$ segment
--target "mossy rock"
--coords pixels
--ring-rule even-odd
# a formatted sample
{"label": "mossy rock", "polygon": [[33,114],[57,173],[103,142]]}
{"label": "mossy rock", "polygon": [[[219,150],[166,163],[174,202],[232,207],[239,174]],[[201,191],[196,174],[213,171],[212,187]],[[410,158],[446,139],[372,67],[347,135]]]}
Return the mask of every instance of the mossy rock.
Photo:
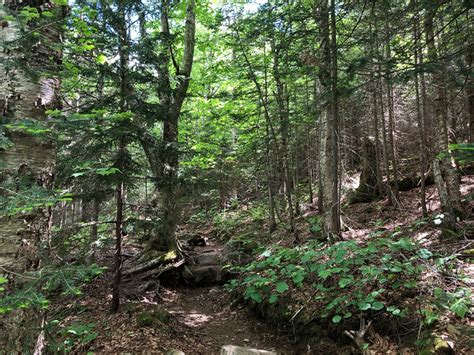
{"label": "mossy rock", "polygon": [[136,317],[137,325],[140,327],[149,327],[158,326],[169,323],[170,319],[170,315],[164,308],[158,308],[150,312],[146,311],[139,313]]}
{"label": "mossy rock", "polygon": [[136,317],[137,325],[140,327],[146,327],[153,326],[154,324],[154,318],[152,314],[148,312],[140,312]]}
{"label": "mossy rock", "polygon": [[159,307],[161,308],[157,308],[153,313],[156,319],[160,322],[164,324],[170,323],[169,322],[171,317],[169,312],[163,308]]}

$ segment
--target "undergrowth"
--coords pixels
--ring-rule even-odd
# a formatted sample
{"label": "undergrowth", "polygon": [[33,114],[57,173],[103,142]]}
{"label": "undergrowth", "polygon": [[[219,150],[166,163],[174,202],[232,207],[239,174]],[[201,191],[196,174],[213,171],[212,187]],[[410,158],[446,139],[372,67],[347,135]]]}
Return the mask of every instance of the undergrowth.
{"label": "undergrowth", "polygon": [[[254,261],[242,266],[232,267],[239,277],[230,281],[228,288],[253,304],[268,304],[284,313],[287,320],[298,320],[304,323],[311,321],[336,326],[341,330],[348,329],[354,324],[354,319],[374,319],[383,317],[393,320],[394,324],[406,320],[415,321],[419,325],[413,329],[421,334],[421,330],[431,327],[446,316],[463,318],[468,315],[471,304],[471,289],[462,286],[463,275],[455,274],[455,258],[435,254],[410,239],[392,234],[388,236],[373,235],[367,242],[343,241],[330,246],[311,241],[301,246],[287,248],[276,245],[259,252]],[[419,339],[419,345],[423,345],[423,339]]]}

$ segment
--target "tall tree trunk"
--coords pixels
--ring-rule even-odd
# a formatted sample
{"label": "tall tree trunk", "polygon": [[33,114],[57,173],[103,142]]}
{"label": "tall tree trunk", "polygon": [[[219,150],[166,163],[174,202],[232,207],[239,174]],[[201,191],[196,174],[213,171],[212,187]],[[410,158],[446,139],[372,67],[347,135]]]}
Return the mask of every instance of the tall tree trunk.
{"label": "tall tree trunk", "polygon": [[383,88],[382,82],[381,69],[379,64],[378,68],[379,68],[377,84],[377,92],[379,93],[378,97],[380,105],[380,121],[382,129],[382,153],[384,162],[385,172],[387,179],[385,186],[386,191],[391,205],[396,205],[395,195],[393,194],[391,184],[393,183],[391,179],[390,167],[389,156],[388,151],[389,151],[387,135],[387,127],[385,117],[385,111],[383,93],[382,86]]}
{"label": "tall tree trunk", "polygon": [[[22,42],[25,38],[19,27],[19,23],[16,19],[11,21],[5,20],[6,24],[0,28],[2,50],[0,52],[0,117],[3,124],[15,124],[22,120],[27,119],[42,121],[46,119],[45,110],[60,107],[59,90],[59,79],[51,77],[36,80],[31,77],[24,68],[39,72],[49,68],[50,72],[59,71],[59,61],[60,53],[53,50],[50,46],[60,42],[59,30],[53,25],[44,24],[44,28],[39,31],[42,42],[33,47]],[[55,150],[51,143],[37,138],[24,132],[12,130],[3,130],[3,134],[12,143],[4,149],[0,149],[1,168],[0,175],[0,182],[5,182],[15,175],[29,179],[29,185],[38,184],[43,187],[47,188],[51,187],[55,160]],[[25,239],[30,239],[31,233],[23,222],[24,218],[12,218],[6,219],[0,215],[0,264],[8,266],[15,265],[22,268],[13,258],[20,244],[19,234]],[[19,5],[14,1],[5,1],[3,6],[0,6],[0,18],[7,18],[21,7],[26,6],[42,6],[42,3],[26,1]],[[47,218],[42,211],[35,211],[35,218],[39,218],[36,224],[42,225],[47,229]],[[61,14],[60,9],[53,8],[53,12],[57,13],[54,18],[58,19]],[[9,196],[8,190],[1,188],[0,193],[5,196]],[[19,62],[25,63],[20,67]],[[18,190],[24,187],[18,186]],[[30,30],[26,27],[25,32]]]}
{"label": "tall tree trunk", "polygon": [[323,87],[323,91],[327,99],[324,106],[324,111],[322,121],[321,153],[322,180],[322,192],[324,215],[324,225],[325,231],[329,238],[339,238],[341,234],[340,211],[338,170],[339,161],[338,142],[338,104],[337,81],[337,54],[335,16],[335,1],[331,0],[331,4],[330,8],[327,0],[323,0],[320,4],[319,21],[321,35],[322,57],[322,63],[320,71],[320,81]]}
{"label": "tall tree trunk", "polygon": [[[117,185],[116,192],[116,210],[115,233],[115,242],[114,265],[114,275],[113,284],[112,301],[111,308],[112,312],[117,312],[119,308],[120,304],[120,286],[122,274],[122,246],[123,224],[124,186],[123,181]],[[125,145],[121,141],[119,149],[123,150]]]}
{"label": "tall tree trunk", "polygon": [[270,134],[269,130],[268,123],[265,124],[266,128],[265,144],[266,154],[266,171],[268,196],[269,202],[268,200],[269,206],[269,232],[271,233],[275,231],[277,226],[276,222],[275,213],[275,206],[274,187],[273,189],[274,184],[273,179],[271,159],[270,144]]}
{"label": "tall tree trunk", "polygon": [[446,109],[445,80],[443,75],[442,62],[438,62],[438,55],[435,43],[433,20],[436,10],[432,8],[428,8],[425,17],[425,31],[429,60],[434,63],[437,63],[440,67],[432,73],[432,79],[435,95],[434,100],[434,122],[436,127],[435,138],[435,145],[436,155],[432,164],[435,181],[444,215],[444,225],[446,229],[452,230],[456,230],[456,212],[462,210],[460,198],[459,185],[456,174],[455,168],[452,164],[448,149],[448,138]]}
{"label": "tall tree trunk", "polygon": [[289,131],[289,113],[287,109],[287,95],[283,81],[281,81],[279,59],[281,53],[275,42],[275,39],[272,39],[273,63],[273,75],[277,89],[276,94],[276,99],[278,107],[278,115],[280,120],[281,142],[281,154],[283,173],[283,184],[287,205],[291,232],[294,236],[297,242],[299,239],[295,221],[295,213],[293,204],[292,187],[292,182],[289,164],[289,151],[288,147]]}
{"label": "tall tree trunk", "polygon": [[[389,124],[388,131],[389,147],[388,145],[389,151],[388,152],[392,167],[393,181],[393,197],[396,204],[399,204],[400,199],[399,194],[398,179],[398,166],[395,147],[395,143],[394,134],[395,130],[394,109],[394,98],[392,81],[391,72],[391,67],[388,63],[386,72],[387,99],[388,103],[388,110]],[[386,60],[389,64],[392,60],[391,55],[390,39],[388,37],[386,45]]]}
{"label": "tall tree trunk", "polygon": [[[423,218],[429,217],[426,205],[426,177],[427,163],[429,159],[427,152],[426,131],[425,117],[426,109],[422,109],[421,105],[425,104],[421,102],[420,91],[420,77],[418,72],[421,61],[420,50],[418,49],[420,32],[418,27],[419,17],[417,12],[415,15],[413,38],[414,36],[414,47],[415,49],[414,53],[415,65],[415,82],[416,104],[416,111],[417,123],[419,131],[419,144],[420,148],[419,155],[419,161],[421,182],[420,191],[420,200]],[[423,76],[421,79],[424,80]],[[415,5],[416,7],[416,0]]]}
{"label": "tall tree trunk", "polygon": [[92,202],[92,211],[91,222],[93,222],[90,233],[89,242],[89,251],[88,264],[90,265],[96,262],[97,243],[98,239],[98,227],[100,212],[100,199],[97,197],[95,197]]}
{"label": "tall tree trunk", "polygon": [[[55,151],[53,144],[43,139],[39,139],[23,131],[5,128],[5,124],[14,125],[25,119],[42,122],[46,120],[46,110],[61,108],[59,92],[60,80],[54,77],[54,72],[59,72],[61,52],[52,48],[61,42],[59,21],[65,16],[62,7],[52,6],[49,1],[22,1],[4,0],[0,6],[0,16],[2,23],[0,30],[0,123],[0,135],[9,140],[11,144],[0,149],[0,184],[21,180],[15,187],[0,186],[0,194],[7,199],[12,196],[12,190],[18,195],[36,185],[46,189],[52,189],[54,177]],[[52,216],[52,209],[44,208],[10,217],[6,216],[3,210],[0,216],[0,262],[2,266],[1,277],[5,270],[19,272],[32,266],[38,268],[41,244],[50,240]],[[35,333],[40,326],[33,311],[19,309],[10,314],[0,317],[0,348],[6,353],[27,353],[31,350],[30,337],[36,337]],[[10,20],[12,16],[16,16],[20,10],[27,6],[37,9],[49,8],[52,14],[51,18],[41,17],[32,25],[28,24],[21,28],[21,23],[17,18]],[[41,79],[32,78],[31,72],[37,75],[41,73]],[[33,256],[30,250],[36,250]],[[24,251],[22,246],[29,246]],[[16,259],[14,255],[23,256]],[[32,36],[33,31],[38,37]]]}
{"label": "tall tree trunk", "polygon": [[371,19],[369,25],[370,42],[369,47],[371,55],[371,66],[370,71],[372,104],[372,127],[374,139],[376,159],[375,168],[375,175],[377,179],[377,189],[378,195],[383,195],[383,184],[381,166],[381,149],[380,145],[379,122],[379,117],[377,99],[377,90],[376,65],[377,45],[378,47],[377,38],[377,29],[373,30],[373,21],[375,16],[374,12],[375,0],[372,4]]}
{"label": "tall tree trunk", "polygon": [[[466,89],[468,109],[469,125],[469,139],[471,143],[474,142],[474,80],[471,74],[471,76],[467,78]],[[466,62],[469,72],[473,71],[474,50],[474,46],[471,42],[471,44],[466,55]]]}
{"label": "tall tree trunk", "polygon": [[[124,212],[125,186],[122,175],[125,173],[126,167],[122,164],[126,161],[127,149],[126,127],[122,127],[122,132],[117,145],[117,150],[116,167],[121,173],[120,179],[116,187],[116,209],[115,232],[114,274],[111,309],[113,313],[118,311],[120,304],[120,286],[122,275],[122,245]],[[129,110],[129,101],[131,100],[133,89],[129,72],[130,51],[130,37],[127,29],[128,25],[127,21],[128,15],[128,11],[125,0],[119,0],[118,7],[118,20],[115,29],[119,37],[119,44],[118,48],[120,63],[120,112],[124,113]]]}

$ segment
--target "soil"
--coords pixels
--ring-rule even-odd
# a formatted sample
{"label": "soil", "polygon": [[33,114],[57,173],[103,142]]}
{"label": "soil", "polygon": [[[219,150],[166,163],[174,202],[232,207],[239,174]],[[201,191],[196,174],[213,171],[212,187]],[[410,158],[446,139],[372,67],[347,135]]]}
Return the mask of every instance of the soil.
{"label": "soil", "polygon": [[[145,293],[139,299],[124,301],[119,312],[115,314],[109,313],[110,295],[103,292],[104,286],[103,280],[91,286],[79,302],[73,303],[64,310],[64,306],[72,300],[66,301],[57,307],[70,314],[64,318],[62,324],[87,323],[94,322],[98,336],[94,341],[86,345],[79,344],[73,351],[80,354],[89,352],[100,353],[147,353],[160,354],[172,350],[180,350],[188,354],[218,354],[222,345],[234,345],[276,351],[280,354],[301,354],[288,333],[281,332],[256,318],[241,306],[233,306],[229,294],[223,287],[219,286],[201,288],[173,289],[160,287],[159,296],[152,292]],[[158,322],[150,326],[138,326],[137,315],[147,312],[153,313],[156,308],[165,309],[170,315],[170,322],[166,324]]]}

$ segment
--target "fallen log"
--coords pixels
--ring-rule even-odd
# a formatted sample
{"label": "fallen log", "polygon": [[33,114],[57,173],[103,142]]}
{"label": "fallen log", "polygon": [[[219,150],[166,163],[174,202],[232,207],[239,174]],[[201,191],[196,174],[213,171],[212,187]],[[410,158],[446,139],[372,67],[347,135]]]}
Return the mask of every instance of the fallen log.
{"label": "fallen log", "polygon": [[175,259],[176,259],[176,253],[173,258],[169,256],[169,252],[165,254],[161,255],[158,257],[146,262],[139,265],[128,270],[124,271],[123,275],[124,277],[129,276],[136,274],[145,272],[153,269],[160,265],[171,261]]}
{"label": "fallen log", "polygon": [[185,259],[183,259],[171,264],[164,265],[161,267],[152,269],[140,276],[141,279],[146,279],[152,277],[157,278],[162,274],[166,272],[171,270],[176,269],[185,264]]}

